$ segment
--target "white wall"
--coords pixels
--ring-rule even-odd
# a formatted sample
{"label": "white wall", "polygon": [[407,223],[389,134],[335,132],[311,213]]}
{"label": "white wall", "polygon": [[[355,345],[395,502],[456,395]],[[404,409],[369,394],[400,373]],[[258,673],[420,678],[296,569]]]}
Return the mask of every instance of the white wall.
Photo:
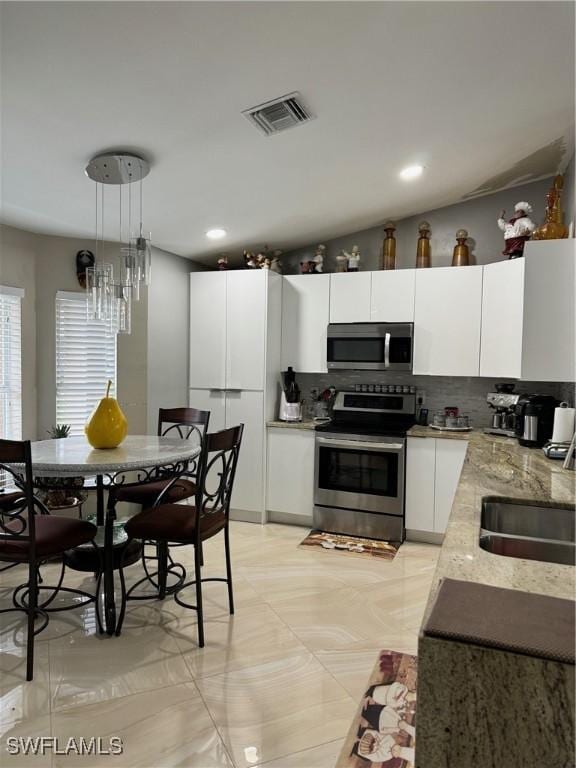
{"label": "white wall", "polygon": [[[190,261],[154,248],[150,296],[145,288],[141,293],[141,299],[133,305],[132,334],[118,337],[118,399],[128,419],[130,433],[135,434],[156,430],[158,406],[181,406],[187,403],[188,375],[189,271],[199,268]],[[81,291],[76,276],[75,257],[78,250],[86,248],[93,250],[93,242],[89,240],[36,234],[0,225],[0,284],[24,288],[23,314],[23,436],[28,439],[43,439],[55,420],[55,299],[58,290]],[[107,255],[116,257],[118,244],[106,243]]]}
{"label": "white wall", "polygon": [[0,284],[22,288],[25,293],[22,302],[22,379],[23,439],[35,439],[37,431],[36,352],[36,278],[35,271],[36,249],[36,236],[30,233],[0,224]]}
{"label": "white wall", "polygon": [[152,260],[152,276],[148,299],[148,330],[147,351],[148,367],[147,394],[147,423],[149,434],[157,430],[158,411],[159,407],[185,407],[188,401],[189,320],[189,273],[199,268],[188,260],[154,248]]}

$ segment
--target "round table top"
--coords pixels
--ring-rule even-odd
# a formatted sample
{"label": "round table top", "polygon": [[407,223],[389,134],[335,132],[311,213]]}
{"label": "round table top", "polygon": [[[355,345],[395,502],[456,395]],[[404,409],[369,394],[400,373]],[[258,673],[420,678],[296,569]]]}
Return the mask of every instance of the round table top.
{"label": "round table top", "polygon": [[145,435],[128,435],[120,446],[114,449],[94,449],[84,437],[72,437],[31,442],[31,447],[33,471],[34,475],[46,474],[52,476],[89,476],[114,473],[160,466],[167,466],[180,461],[194,459],[200,452],[200,447],[192,442],[183,439]]}

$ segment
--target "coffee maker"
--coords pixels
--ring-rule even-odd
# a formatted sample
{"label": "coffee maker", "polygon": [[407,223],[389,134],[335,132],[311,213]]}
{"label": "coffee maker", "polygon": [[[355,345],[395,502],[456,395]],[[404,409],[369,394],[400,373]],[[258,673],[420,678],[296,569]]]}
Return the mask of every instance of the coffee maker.
{"label": "coffee maker", "polygon": [[[516,437],[516,406],[521,396],[517,393],[510,391],[501,391],[501,385],[496,385],[497,391],[488,393],[487,396],[487,403],[494,412],[492,416],[492,422],[491,426],[484,429],[486,433],[506,436],[511,437]],[[514,385],[510,385],[512,389]]]}
{"label": "coffee maker", "polygon": [[551,395],[526,394],[520,396],[515,408],[516,418],[516,435],[520,444],[527,447],[541,447],[549,440],[553,433],[554,412],[559,401]]}

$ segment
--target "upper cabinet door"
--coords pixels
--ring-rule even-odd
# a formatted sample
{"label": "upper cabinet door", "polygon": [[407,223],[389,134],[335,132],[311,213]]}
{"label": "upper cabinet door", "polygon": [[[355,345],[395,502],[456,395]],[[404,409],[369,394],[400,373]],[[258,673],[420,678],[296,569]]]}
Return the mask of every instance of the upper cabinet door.
{"label": "upper cabinet door", "polygon": [[265,363],[267,289],[268,270],[238,270],[227,272],[226,355],[226,389],[262,390],[264,386]]}
{"label": "upper cabinet door", "polygon": [[[193,388],[225,388],[226,381],[226,272],[198,272],[190,274],[190,369],[189,386]],[[168,303],[166,311],[170,312]],[[171,375],[167,370],[166,375]]]}
{"label": "upper cabinet door", "polygon": [[520,378],[522,374],[522,346],[524,307],[524,285],[525,259],[513,259],[484,266],[482,297],[482,312],[480,376],[487,377],[503,377]]}
{"label": "upper cabinet door", "polygon": [[307,373],[327,372],[327,329],[330,313],[330,274],[320,275],[297,275],[284,277],[282,283],[282,347],[281,366],[284,371],[290,365],[295,371]]}
{"label": "upper cabinet door", "polygon": [[330,275],[330,323],[339,323],[370,322],[371,272],[358,272],[356,273],[335,273]]}
{"label": "upper cabinet door", "polygon": [[402,269],[400,270],[385,270],[372,272],[370,318],[371,322],[414,322],[415,282],[416,269]]}
{"label": "upper cabinet door", "polygon": [[416,275],[414,360],[413,374],[467,376],[479,376],[482,287],[482,266],[458,267],[419,269]]}
{"label": "upper cabinet door", "polygon": [[524,335],[523,341],[522,378],[529,381],[549,381],[566,382],[575,380],[576,359],[575,306],[576,260],[576,247],[574,239],[532,241],[526,242],[525,253]]}

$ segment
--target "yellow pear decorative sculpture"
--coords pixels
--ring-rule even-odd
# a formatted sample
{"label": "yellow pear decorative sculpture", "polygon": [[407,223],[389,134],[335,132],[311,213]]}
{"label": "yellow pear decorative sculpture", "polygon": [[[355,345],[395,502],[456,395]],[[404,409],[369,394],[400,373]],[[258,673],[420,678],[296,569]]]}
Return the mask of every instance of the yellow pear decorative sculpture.
{"label": "yellow pear decorative sculpture", "polygon": [[128,423],[116,399],[108,395],[112,382],[108,381],[106,394],[97,405],[85,427],[85,433],[88,441],[93,448],[102,449],[112,449],[120,445],[125,438],[128,430]]}

